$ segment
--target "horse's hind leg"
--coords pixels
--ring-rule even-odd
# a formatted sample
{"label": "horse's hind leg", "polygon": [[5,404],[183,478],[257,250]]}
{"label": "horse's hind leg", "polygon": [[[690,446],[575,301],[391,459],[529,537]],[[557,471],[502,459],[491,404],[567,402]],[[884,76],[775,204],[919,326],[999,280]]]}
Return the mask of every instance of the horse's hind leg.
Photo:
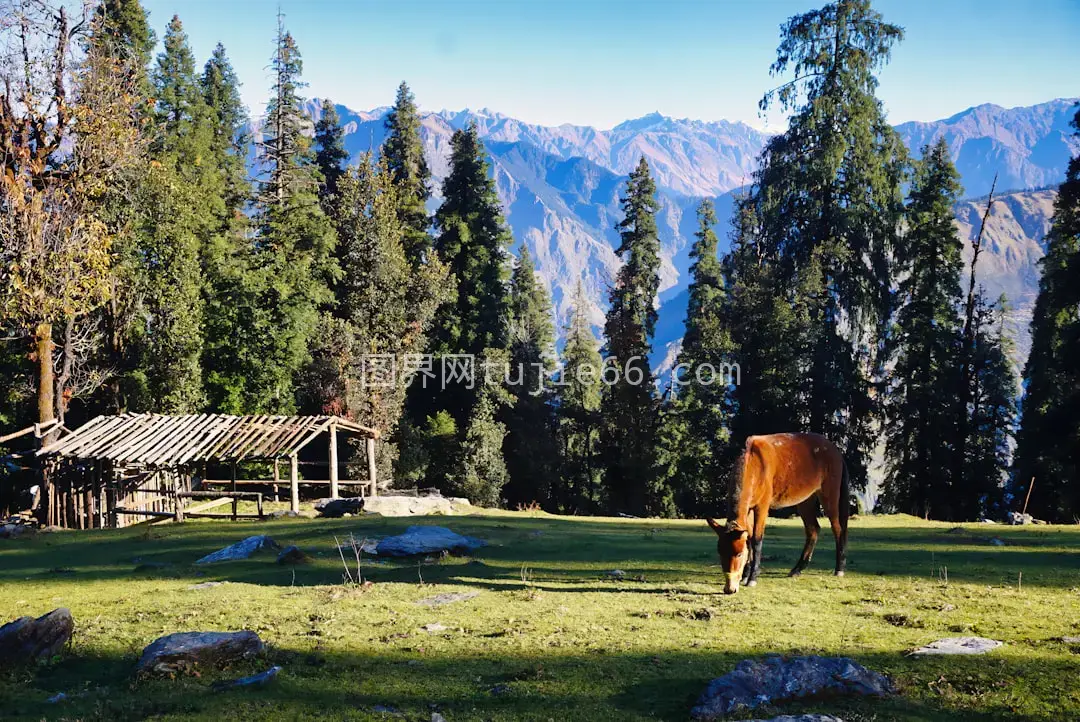
{"label": "horse's hind leg", "polygon": [[816,496],[812,496],[798,505],[797,509],[804,523],[806,539],[803,551],[799,559],[789,574],[792,577],[799,576],[811,560],[814,549],[818,538],[820,527],[818,520],[818,501]]}

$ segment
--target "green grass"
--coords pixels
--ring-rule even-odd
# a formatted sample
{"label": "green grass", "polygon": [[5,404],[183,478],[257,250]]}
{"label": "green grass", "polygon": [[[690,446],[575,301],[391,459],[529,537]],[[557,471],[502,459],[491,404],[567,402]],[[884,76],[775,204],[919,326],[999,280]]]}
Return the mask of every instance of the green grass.
{"label": "green grass", "polygon": [[[846,655],[894,678],[900,692],[888,701],[824,700],[746,715],[751,718],[801,710],[834,713],[848,720],[1059,720],[1080,718],[1080,654],[1056,638],[1080,634],[1080,527],[1006,527],[970,524],[961,532],[908,517],[865,517],[852,520],[849,573],[843,580],[831,576],[832,539],[824,534],[815,561],[800,580],[785,576],[801,545],[801,523],[794,519],[770,521],[761,583],[732,597],[722,595],[713,534],[702,522],[574,518],[495,512],[481,516],[414,519],[277,520],[264,523],[199,522],[143,529],[44,534],[32,539],[0,542],[0,620],[69,606],[77,622],[74,642],[61,658],[38,668],[0,672],[0,719],[390,719],[377,705],[398,709],[404,719],[427,721],[435,708],[449,720],[684,719],[706,683],[743,659],[771,653]],[[135,683],[131,674],[140,649],[162,634],[190,630],[239,630],[255,629],[269,645],[268,658],[227,670],[202,670],[202,676]],[[491,542],[475,558],[366,563],[367,588],[345,586],[333,536],[387,536],[413,523],[441,524]],[[208,568],[193,566],[194,559],[250,534],[264,533],[309,551],[315,563],[293,568],[277,566],[271,553]],[[983,657],[911,658],[905,651],[938,638],[972,633],[1003,640],[1006,646]],[[273,663],[285,668],[276,681],[264,689],[212,692],[212,682],[260,671]],[[415,602],[446,591],[479,591],[477,598],[434,609]],[[427,635],[420,627],[436,621],[448,630]],[[210,589],[188,590],[195,582],[228,581]],[[605,571],[624,569],[624,581],[605,579]],[[57,705],[44,700],[59,691],[70,697]],[[149,561],[173,566],[135,571]]]}

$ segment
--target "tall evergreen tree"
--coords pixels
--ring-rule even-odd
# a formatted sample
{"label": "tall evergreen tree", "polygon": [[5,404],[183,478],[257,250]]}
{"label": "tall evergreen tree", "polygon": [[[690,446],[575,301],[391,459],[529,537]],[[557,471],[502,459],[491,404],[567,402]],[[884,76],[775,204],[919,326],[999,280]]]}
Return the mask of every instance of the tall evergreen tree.
{"label": "tall evergreen tree", "polygon": [[807,406],[800,427],[832,437],[844,449],[855,487],[865,484],[867,461],[875,441],[874,425],[880,396],[874,394],[890,300],[890,254],[899,226],[906,153],[875,95],[877,70],[887,61],[891,47],[903,37],[902,29],[885,21],[866,0],[841,0],[790,19],[782,29],[777,59],[770,70],[778,76],[792,69],[795,78],[763,97],[762,108],[793,109],[787,131],[768,142],[757,177],[759,216],[766,249],[777,254],[780,264],[777,292],[786,293],[792,306],[804,305],[808,318],[801,360],[805,382],[799,392]]}
{"label": "tall evergreen tree", "polygon": [[152,117],[155,132],[149,150],[154,163],[141,184],[132,242],[122,255],[134,286],[133,298],[137,299],[126,325],[118,406],[131,410],[182,413],[198,410],[204,402],[200,356],[202,351],[203,306],[200,250],[216,230],[214,219],[220,212],[222,186],[210,159],[211,133],[207,110],[198,81],[193,55],[179,18],[174,16],[168,25],[160,54],[150,77],[155,103]]}
{"label": "tall evergreen tree", "polygon": [[383,431],[384,441],[378,445],[379,473],[385,478],[398,478],[394,468],[399,440],[398,428],[409,380],[406,375],[409,357],[424,351],[434,314],[446,296],[448,269],[436,259],[415,270],[405,256],[402,241],[405,229],[397,215],[396,188],[384,161],[376,165],[369,154],[339,179],[338,191],[332,198],[342,276],[336,287],[337,303],[334,316],[324,318],[315,352],[315,362],[308,368],[303,388],[316,395],[301,405],[347,416]]}
{"label": "tall evergreen tree", "polygon": [[335,237],[331,223],[322,210],[317,198],[318,174],[307,134],[311,122],[303,115],[300,98],[302,62],[296,43],[280,22],[272,66],[275,78],[262,141],[257,145],[265,174],[255,206],[256,235],[236,285],[236,296],[217,321],[230,332],[222,335],[223,342],[207,359],[214,371],[211,386],[211,406],[232,413],[287,413],[296,408],[297,376],[310,359],[310,345],[320,321],[320,313],[333,302],[329,288],[339,274],[333,255]]}
{"label": "tall evergreen tree", "polygon": [[[1080,514],[1080,155],[1069,162],[1065,181],[1060,186],[1051,228],[1046,238],[1046,253],[1041,262],[1042,272],[1031,326],[1032,346],[1024,372],[1026,392],[1016,454],[1015,474],[1017,487],[1026,489],[1033,478],[1035,484],[1030,502],[1030,513],[1052,521],[1073,522]],[[1072,121],[1080,136],[1080,115],[1079,111]]]}
{"label": "tall evergreen tree", "polygon": [[951,510],[955,519],[975,519],[982,515],[1002,511],[1017,419],[1017,399],[1018,381],[1010,356],[1015,347],[1004,322],[1009,309],[1006,297],[1002,295],[994,306],[989,306],[980,297],[976,311],[977,332],[974,353],[974,380],[969,434],[966,445],[965,474],[961,488],[956,490]]}
{"label": "tall evergreen tree", "polygon": [[252,192],[247,165],[247,158],[251,140],[248,128],[248,114],[240,95],[240,83],[223,45],[218,43],[204,67],[200,82],[213,134],[212,147],[215,165],[222,176],[225,189],[225,214],[222,219],[222,228],[234,225],[250,201]]}
{"label": "tall evergreen tree", "polygon": [[643,156],[629,177],[625,195],[620,198],[624,218],[618,225],[621,242],[616,252],[625,258],[609,297],[610,305],[605,324],[607,360],[618,376],[603,389],[601,438],[605,470],[604,478],[612,511],[635,514],[666,515],[673,511],[669,491],[660,484],[656,466],[658,408],[649,357],[657,315],[656,298],[659,286],[660,246],[655,216],[659,208],[655,185]]}
{"label": "tall evergreen tree", "polygon": [[424,147],[420,132],[421,123],[414,97],[406,83],[402,82],[398,88],[394,106],[388,114],[385,121],[388,134],[381,151],[393,173],[398,190],[399,206],[399,215],[406,228],[405,246],[407,254],[414,265],[419,265],[430,251],[432,242],[430,231],[431,220],[426,205],[431,196],[431,175],[424,154]]}
{"label": "tall evergreen tree", "polygon": [[556,388],[557,400],[558,436],[561,448],[560,485],[553,495],[555,504],[562,512],[599,513],[603,507],[602,467],[599,440],[601,393],[600,373],[603,362],[588,316],[588,301],[580,280],[575,291],[570,323],[567,330],[562,363]]}
{"label": "tall evergreen tree", "polygon": [[[409,406],[412,429],[428,428],[441,412],[447,412],[462,442],[478,412],[476,406],[482,393],[487,393],[482,363],[507,363],[509,305],[507,251],[513,240],[504,220],[484,148],[475,125],[455,132],[451,139],[450,171],[443,183],[443,202],[436,214],[437,235],[433,251],[448,265],[453,287],[447,301],[438,309],[429,346],[439,374],[447,363],[472,381],[459,377],[443,383],[439,378],[429,385],[413,384],[410,388]],[[437,485],[457,472],[454,459],[461,459],[460,454],[442,460],[429,453],[432,464],[425,471],[427,483]],[[498,440],[501,446],[504,436],[494,433],[472,438],[474,443]],[[506,400],[504,395],[491,390],[493,402]],[[501,490],[502,482],[492,479]]]}
{"label": "tall evergreen tree", "polygon": [[148,95],[146,70],[150,62],[156,41],[154,32],[150,27],[147,15],[139,0],[102,0],[95,9],[95,25],[91,42],[98,44],[109,56],[119,61],[125,73],[134,76],[136,86]]}
{"label": "tall evergreen tree", "polygon": [[335,106],[331,100],[325,98],[322,102],[319,120],[315,123],[314,135],[315,143],[317,147],[315,161],[321,175],[320,195],[325,207],[330,208],[332,203],[328,200],[337,194],[339,180],[344,172],[344,167],[349,156],[344,146],[344,130],[340,124],[340,119]]}
{"label": "tall evergreen tree", "polygon": [[895,251],[896,271],[900,277],[897,290],[899,307],[892,336],[895,359],[887,389],[887,472],[884,503],[887,508],[920,516],[950,516],[960,483],[953,475],[952,455],[959,453],[955,407],[961,348],[961,329],[958,314],[961,296],[962,245],[954,223],[953,208],[962,189],[944,138],[922,150],[922,160],[917,163],[906,211],[907,230]]}
{"label": "tall evergreen tree", "polygon": [[509,477],[504,490],[506,501],[512,507],[537,502],[553,510],[552,492],[556,479],[556,460],[558,453],[555,438],[555,421],[549,375],[554,367],[554,330],[551,316],[552,306],[547,290],[537,276],[527,245],[522,243],[518,262],[513,271],[510,283],[510,349],[509,389],[511,400],[504,413],[507,434],[503,448]]}
{"label": "tall evergreen tree", "polygon": [[[721,306],[721,326],[729,331],[734,348],[734,358],[743,372],[738,384],[731,389],[732,416],[729,422],[730,438],[742,441],[751,435],[774,433],[787,429],[799,428],[805,415],[805,402],[800,393],[800,356],[804,347],[804,330],[809,324],[802,293],[791,293],[782,283],[781,266],[776,249],[771,247],[762,230],[755,195],[747,195],[737,200],[734,211],[731,247],[722,262],[725,292]],[[739,441],[729,445],[720,462],[724,468],[734,463],[743,446]]]}
{"label": "tall evergreen tree", "polygon": [[698,207],[699,228],[689,256],[693,259],[686,321],[682,347],[678,356],[668,401],[663,410],[659,457],[664,476],[675,495],[676,506],[683,515],[700,516],[717,512],[718,492],[725,486],[717,481],[721,471],[721,460],[727,440],[728,390],[731,381],[738,381],[729,365],[733,360],[731,336],[722,324],[724,299],[723,272],[717,253],[718,238],[714,230],[717,220],[714,204],[706,198]]}

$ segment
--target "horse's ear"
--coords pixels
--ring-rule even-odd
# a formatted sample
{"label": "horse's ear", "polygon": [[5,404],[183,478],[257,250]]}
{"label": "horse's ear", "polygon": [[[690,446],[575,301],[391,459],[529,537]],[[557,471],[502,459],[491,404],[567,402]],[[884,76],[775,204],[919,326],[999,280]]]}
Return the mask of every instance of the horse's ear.
{"label": "horse's ear", "polygon": [[712,518],[707,517],[706,520],[708,524],[718,536],[723,536],[725,532],[725,526],[719,523],[719,522]]}

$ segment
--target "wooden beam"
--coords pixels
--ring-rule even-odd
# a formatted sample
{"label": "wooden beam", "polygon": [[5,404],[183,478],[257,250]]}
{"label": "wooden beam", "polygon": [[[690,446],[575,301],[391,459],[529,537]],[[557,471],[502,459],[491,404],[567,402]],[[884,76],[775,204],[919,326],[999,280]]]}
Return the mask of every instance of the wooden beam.
{"label": "wooden beam", "polygon": [[231,490],[235,496],[233,498],[232,513],[234,520],[238,512],[238,500],[236,496],[237,490],[237,465],[235,461],[230,464],[231,474]]}
{"label": "wooden beam", "polygon": [[336,425],[332,423],[328,429],[329,437],[329,461],[330,493],[332,499],[339,499],[338,474],[338,463],[337,430]]}
{"label": "wooden beam", "polygon": [[299,491],[298,468],[298,459],[296,454],[290,455],[290,483],[291,489],[290,508],[292,512],[299,513]]}
{"label": "wooden beam", "polygon": [[375,453],[375,439],[369,436],[366,440],[366,447],[368,466],[368,471],[370,487],[370,495],[374,497],[378,496],[377,485],[377,477]]}

